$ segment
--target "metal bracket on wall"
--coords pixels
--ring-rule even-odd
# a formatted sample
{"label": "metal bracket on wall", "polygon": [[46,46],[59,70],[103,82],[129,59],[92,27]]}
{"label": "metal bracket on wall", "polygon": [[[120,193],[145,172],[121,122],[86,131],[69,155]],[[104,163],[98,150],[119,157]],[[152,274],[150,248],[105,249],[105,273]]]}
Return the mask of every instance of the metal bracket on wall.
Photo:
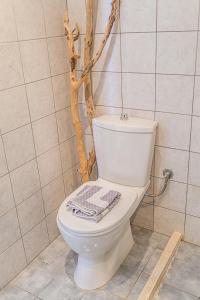
{"label": "metal bracket on wall", "polygon": [[173,178],[173,171],[170,169],[164,169],[163,172],[164,183],[162,188],[161,188],[160,192],[156,193],[158,194],[153,194],[145,193],[145,196],[152,197],[158,197],[164,193],[168,185],[170,179]]}

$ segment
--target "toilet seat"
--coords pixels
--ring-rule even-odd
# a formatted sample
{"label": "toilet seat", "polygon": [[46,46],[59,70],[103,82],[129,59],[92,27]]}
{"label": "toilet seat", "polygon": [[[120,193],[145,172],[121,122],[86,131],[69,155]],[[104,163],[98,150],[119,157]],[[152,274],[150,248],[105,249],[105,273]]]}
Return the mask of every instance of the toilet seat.
{"label": "toilet seat", "polygon": [[[83,236],[85,235],[90,236],[95,236],[99,235],[104,234],[111,231],[118,226],[124,221],[131,217],[131,216],[138,206],[141,200],[141,193],[144,193],[146,191],[147,187],[140,188],[121,185],[106,181],[100,178],[96,181],[92,181],[83,184],[77,189],[68,197],[64,200],[59,209],[57,217],[57,221],[58,225],[62,228],[62,230],[71,232],[74,234]],[[119,191],[121,193],[121,197],[117,205],[98,223],[92,222],[92,221],[79,218],[73,215],[71,211],[66,208],[66,203],[76,195],[84,186],[89,184],[90,185],[97,185],[104,186],[111,189]]]}

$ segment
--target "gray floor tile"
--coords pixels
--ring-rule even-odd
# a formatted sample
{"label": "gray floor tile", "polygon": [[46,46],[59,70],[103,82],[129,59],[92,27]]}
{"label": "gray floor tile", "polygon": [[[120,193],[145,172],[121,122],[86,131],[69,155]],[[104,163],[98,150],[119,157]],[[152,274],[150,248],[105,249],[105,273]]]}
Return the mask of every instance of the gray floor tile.
{"label": "gray floor tile", "polygon": [[153,254],[150,259],[146,265],[144,269],[144,272],[148,274],[151,274],[159,259],[162,253],[162,250],[158,249],[155,249],[154,253]]}
{"label": "gray floor tile", "polygon": [[128,297],[128,300],[137,300],[141,292],[147,281],[149,277],[149,275],[143,272],[134,286],[133,286],[131,291]]}
{"label": "gray floor tile", "polygon": [[200,261],[200,247],[193,244],[188,243],[186,242],[182,242],[180,246],[176,255],[176,258],[179,259],[185,260],[190,259],[190,258],[195,256],[199,263]]}
{"label": "gray floor tile", "polygon": [[176,288],[169,286],[165,284],[164,284],[159,293],[157,300],[198,300],[198,298],[189,294],[176,289]]}
{"label": "gray floor tile", "polygon": [[0,300],[35,300],[35,297],[29,293],[15,286],[8,285],[1,293],[0,291]]}

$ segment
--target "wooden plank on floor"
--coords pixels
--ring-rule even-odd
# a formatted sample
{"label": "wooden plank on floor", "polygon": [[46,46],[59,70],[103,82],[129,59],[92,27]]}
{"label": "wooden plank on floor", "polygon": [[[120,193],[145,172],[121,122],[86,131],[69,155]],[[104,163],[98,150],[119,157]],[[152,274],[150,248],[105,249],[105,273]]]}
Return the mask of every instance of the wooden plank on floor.
{"label": "wooden plank on floor", "polygon": [[178,232],[174,232],[168,242],[157,263],[151,275],[143,289],[138,299],[139,300],[152,300],[162,281],[163,277],[164,277],[175,254],[180,244],[182,238],[182,234]]}

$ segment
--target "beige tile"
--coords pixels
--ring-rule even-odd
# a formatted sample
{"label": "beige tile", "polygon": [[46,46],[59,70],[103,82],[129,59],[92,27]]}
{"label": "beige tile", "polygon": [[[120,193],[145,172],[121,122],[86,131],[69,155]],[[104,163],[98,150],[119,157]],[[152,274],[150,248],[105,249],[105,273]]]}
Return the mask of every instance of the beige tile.
{"label": "beige tile", "polygon": [[25,268],[26,264],[26,262],[24,250],[21,239],[17,241],[17,242],[0,255],[0,263],[1,267],[0,278],[0,288],[4,287],[8,282],[12,279]]}
{"label": "beige tile", "polygon": [[24,81],[23,76],[22,67],[20,58],[20,54],[19,47],[17,43],[8,43],[6,44],[1,44],[0,47],[0,67],[1,71],[0,76],[0,90],[23,84]]}
{"label": "beige tile", "polygon": [[58,144],[58,139],[57,126],[55,114],[48,116],[36,121],[32,123],[33,129],[33,133],[35,144],[36,150],[36,154],[39,155],[45,152]]}
{"label": "beige tile", "polygon": [[48,231],[50,242],[51,242],[57,238],[60,233],[58,229],[56,220],[57,216],[57,214],[58,210],[55,210],[55,211],[49,214],[46,218],[47,225]]}
{"label": "beige tile", "polygon": [[21,167],[12,172],[11,173],[11,180],[16,203],[18,204],[29,197],[37,191],[39,190],[40,186],[39,176],[37,166],[36,160],[32,160],[32,161],[27,163]]}
{"label": "beige tile", "polygon": [[[94,29],[96,33],[104,33],[105,29],[111,10],[111,2],[110,2],[106,0],[102,0],[100,1],[96,1],[95,6],[95,24]],[[119,32],[119,18],[116,18],[118,19],[114,22],[113,27],[111,33],[115,33]],[[82,13],[82,18],[85,17]],[[69,2],[73,2],[73,0],[72,0]],[[84,26],[83,30],[85,28]],[[83,21],[84,23],[84,20]]]}
{"label": "beige tile", "polygon": [[[120,35],[118,34],[111,34],[102,54],[100,59],[99,60],[95,65],[93,69],[95,71],[106,71],[117,72],[121,72],[120,52]],[[99,44],[102,39],[102,34],[98,34],[96,35],[95,36],[94,45],[94,49],[98,50],[97,49],[99,46]]]}
{"label": "beige tile", "polygon": [[0,174],[1,176],[7,173],[8,172],[6,159],[4,149],[2,139],[0,135]]}
{"label": "beige tile", "polygon": [[156,144],[160,146],[169,147],[178,149],[187,150],[189,149],[190,135],[191,121],[191,117],[189,116],[176,114],[164,113],[156,112],[155,117],[155,118],[158,122],[158,127],[157,131]]}
{"label": "beige tile", "polygon": [[67,171],[63,174],[65,189],[66,196],[67,196],[73,192],[81,183],[80,174],[79,176],[78,168],[75,167]]}
{"label": "beige tile", "polygon": [[162,75],[156,74],[156,90],[157,94],[156,103],[156,108],[158,111],[178,113],[187,114],[191,114],[192,110],[193,89],[194,81],[193,77],[189,76],[173,75]]}
{"label": "beige tile", "polygon": [[42,196],[41,191],[38,191],[38,192],[17,206],[18,216],[22,235],[23,235],[28,231],[30,230],[41,221],[44,217],[44,208]]}
{"label": "beige tile", "polygon": [[189,170],[189,174],[188,183],[194,185],[200,186],[200,154],[196,153],[190,153],[190,157]]}
{"label": "beige tile", "polygon": [[162,171],[166,168],[172,169],[174,174],[173,180],[185,183],[187,182],[188,163],[188,159],[189,155],[188,152],[180,150],[173,149],[160,147],[156,147],[155,150],[155,174],[158,178],[163,176]]}
{"label": "beige tile", "polygon": [[133,220],[133,224],[137,226],[139,226],[143,228],[147,228],[148,229],[153,230],[153,205],[152,205],[145,203],[144,202],[138,210]]}
{"label": "beige tile", "polygon": [[[46,28],[46,33],[48,37],[55,36],[59,36],[64,34],[64,28],[63,23],[64,11],[66,7],[66,1],[64,0],[42,0],[44,9],[44,13]],[[71,11],[70,14],[71,16]]]}
{"label": "beige tile", "polygon": [[0,212],[0,216],[1,216],[7,212],[12,208],[15,206],[14,198],[13,197],[11,185],[9,175],[4,175],[6,176],[0,177]]}
{"label": "beige tile", "polygon": [[17,216],[16,209],[14,208],[11,210],[6,214],[0,217],[0,253],[1,253],[7,249],[10,246],[18,239],[20,238],[20,231]]}
{"label": "beige tile", "polygon": [[200,223],[200,218],[194,217],[195,216],[186,215],[185,235],[185,241],[196,244],[196,245],[200,245],[200,237],[199,233]]}
{"label": "beige tile", "polygon": [[65,141],[70,138],[74,135],[74,128],[72,122],[71,112],[70,109],[64,109],[56,113],[58,127],[59,141],[60,143]]}
{"label": "beige tile", "polygon": [[[0,42],[5,42],[16,41],[17,39],[17,35],[15,22],[14,15],[12,7],[12,0],[2,0],[1,2],[1,6],[0,25],[1,30],[0,33]],[[9,23],[8,21],[9,19]]]}
{"label": "beige tile", "polygon": [[78,23],[80,27],[80,31],[81,33],[85,33],[85,28],[86,24],[85,19],[86,21],[86,15],[85,11],[86,11],[85,1],[79,0],[73,1],[75,0],[69,0],[67,3],[68,9],[70,13],[70,24],[72,28],[74,28],[76,24],[77,23]]}
{"label": "beige tile", "polygon": [[200,217],[200,187],[192,186],[193,185],[188,185],[187,203],[187,214],[192,215],[198,217]]}
{"label": "beige tile", "polygon": [[[166,190],[163,195],[160,196],[155,198],[155,204],[164,208],[166,208],[180,212],[185,213],[186,200],[186,196],[187,186],[186,184],[170,181],[168,186]],[[154,180],[154,192],[157,193],[160,191],[164,183],[162,179],[156,178]]]}
{"label": "beige tile", "polygon": [[30,125],[27,125],[4,135],[3,137],[3,141],[5,146],[5,150],[9,169],[12,170],[18,167],[24,163],[34,158],[35,156],[35,151],[33,141],[32,130]]}
{"label": "beige tile", "polygon": [[37,40],[32,40],[21,42],[20,44],[24,74],[26,83],[46,78],[50,76],[50,72],[48,56],[47,44],[45,39],[41,39]]}
{"label": "beige tile", "polygon": [[18,36],[20,40],[26,40],[30,39],[41,38],[45,36],[45,30],[43,14],[41,2],[40,0],[33,0],[35,1],[29,0],[24,1],[22,0],[14,0],[13,3],[14,3],[14,7]]}
{"label": "beige tile", "polygon": [[56,147],[52,149],[38,157],[38,164],[40,177],[41,183],[42,186],[46,185],[51,181],[60,175],[62,171],[61,164],[59,148],[60,147]]}
{"label": "beige tile", "polygon": [[54,180],[42,189],[43,198],[44,202],[45,211],[46,215],[47,215],[59,207],[59,206],[65,198],[64,184],[62,175],[60,176]]}
{"label": "beige tile", "polygon": [[198,24],[198,12],[199,4],[198,0],[193,0],[189,1],[185,0],[177,0],[171,1],[159,0],[158,3],[158,30],[169,31],[176,31],[197,30]]}
{"label": "beige tile", "polygon": [[78,162],[78,157],[76,145],[76,141],[75,137],[66,141],[60,145],[61,157],[63,171],[69,170],[71,167],[75,166]]}
{"label": "beige tile", "polygon": [[[155,33],[126,33],[128,34],[123,34],[121,38],[122,42],[122,70],[125,72],[135,72],[150,73],[154,73],[155,71],[155,60],[156,42],[156,38]],[[130,49],[134,49],[134,56],[132,51],[130,51]]]}
{"label": "beige tile", "polygon": [[14,88],[3,91],[0,92],[0,104],[1,108],[0,113],[0,123],[1,133],[5,133],[16,128],[29,123],[30,121],[25,88],[24,86]]}
{"label": "beige tile", "polygon": [[200,129],[200,117],[194,117],[193,115],[192,120],[192,125],[191,142],[191,151],[196,152],[200,152],[200,137],[199,133]]}
{"label": "beige tile", "polygon": [[48,115],[54,112],[55,110],[53,96],[52,88],[51,79],[46,79],[37,82],[31,83],[26,86],[29,105],[31,117],[32,122],[33,121]]}
{"label": "beige tile", "polygon": [[184,232],[184,225],[185,215],[181,213],[170,210],[163,208],[155,206],[154,211],[154,229],[155,231],[163,234],[170,235],[175,231],[182,233]]}
{"label": "beige tile", "polygon": [[123,104],[125,108],[141,109],[148,110],[154,110],[155,108],[155,75],[151,74],[139,74],[127,73],[123,73],[122,76],[122,86]]}
{"label": "beige tile", "polygon": [[[93,72],[92,77],[93,88],[93,92],[94,100],[97,105],[105,105],[109,103],[110,106],[119,107],[121,107],[122,103],[121,94],[121,77],[120,73],[102,72]],[[111,86],[116,87],[111,89],[110,88]]]}
{"label": "beige tile", "polygon": [[192,75],[194,74],[195,62],[196,37],[196,32],[166,32],[164,33],[158,33],[157,38],[157,72],[161,73],[170,74],[179,74]]}
{"label": "beige tile", "polygon": [[120,14],[121,22],[121,31],[124,32],[141,32],[156,31],[156,0],[144,0],[140,1],[134,0],[131,1],[127,0],[123,0],[121,4]]}
{"label": "beige tile", "polygon": [[63,74],[55,76],[52,77],[52,81],[54,97],[56,111],[60,110],[69,106],[70,106],[70,91],[69,78],[69,74],[67,73],[65,74]]}
{"label": "beige tile", "polygon": [[67,72],[68,68],[67,55],[66,45],[66,41],[65,37],[54,37],[52,38],[48,38],[47,43],[48,43],[49,59],[50,61],[51,75],[56,75],[61,74]]}
{"label": "beige tile", "polygon": [[26,255],[28,263],[32,260],[43,250],[47,247],[49,243],[47,230],[46,223],[45,221],[44,221],[35,227],[24,236],[23,239]]}

